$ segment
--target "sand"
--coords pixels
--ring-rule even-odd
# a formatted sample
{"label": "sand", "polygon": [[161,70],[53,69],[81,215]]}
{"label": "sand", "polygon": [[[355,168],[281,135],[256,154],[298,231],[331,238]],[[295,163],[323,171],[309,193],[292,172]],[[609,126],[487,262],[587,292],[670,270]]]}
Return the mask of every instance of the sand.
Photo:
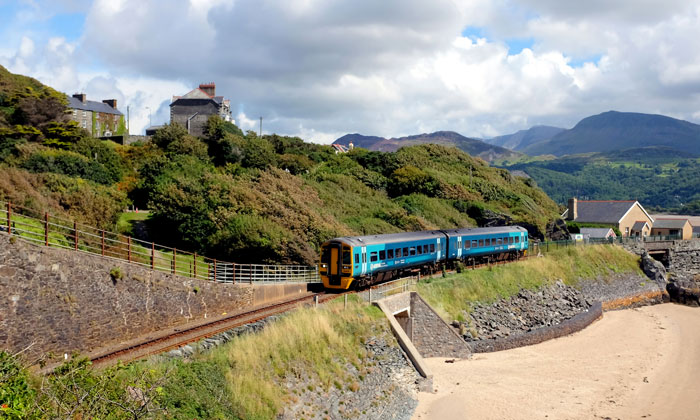
{"label": "sand", "polygon": [[436,393],[419,393],[419,404],[413,416],[413,420],[493,419],[700,419],[700,309],[671,304],[665,304],[641,308],[604,313],[604,317],[578,333],[536,345],[500,352],[474,355],[472,359],[446,363],[444,358],[433,358],[425,360],[433,373]]}

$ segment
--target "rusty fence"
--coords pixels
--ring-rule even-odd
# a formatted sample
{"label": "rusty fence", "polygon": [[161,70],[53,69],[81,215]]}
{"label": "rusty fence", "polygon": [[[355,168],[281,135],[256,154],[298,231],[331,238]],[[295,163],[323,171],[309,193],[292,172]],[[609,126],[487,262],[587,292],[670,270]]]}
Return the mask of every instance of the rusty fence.
{"label": "rusty fence", "polygon": [[49,247],[68,249],[121,260],[155,270],[188,277],[224,283],[307,282],[320,282],[317,268],[303,265],[284,265],[240,264],[223,261],[142,240],[81,224],[73,221],[43,213],[7,202],[0,201],[0,230],[34,243]]}

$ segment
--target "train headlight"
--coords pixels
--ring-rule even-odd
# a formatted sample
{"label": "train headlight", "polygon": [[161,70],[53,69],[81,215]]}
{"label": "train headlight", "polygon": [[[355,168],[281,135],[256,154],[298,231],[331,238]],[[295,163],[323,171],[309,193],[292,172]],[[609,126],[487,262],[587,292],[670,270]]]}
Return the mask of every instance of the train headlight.
{"label": "train headlight", "polygon": [[321,268],[327,268],[327,264],[321,264]]}

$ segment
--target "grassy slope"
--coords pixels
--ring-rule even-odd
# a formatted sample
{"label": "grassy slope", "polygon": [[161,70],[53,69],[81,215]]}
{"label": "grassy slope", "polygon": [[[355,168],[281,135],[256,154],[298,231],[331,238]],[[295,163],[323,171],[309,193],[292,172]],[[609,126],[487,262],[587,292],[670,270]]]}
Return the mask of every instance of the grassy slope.
{"label": "grassy slope", "polygon": [[517,263],[475,270],[467,270],[462,273],[420,284],[417,291],[439,312],[444,319],[464,319],[464,312],[470,311],[470,305],[475,302],[490,302],[516,294],[522,288],[535,289],[552,283],[559,279],[570,285],[574,285],[582,279],[590,279],[614,273],[627,272],[640,273],[638,258],[619,247],[611,245],[576,247],[555,250],[540,258],[533,258]]}

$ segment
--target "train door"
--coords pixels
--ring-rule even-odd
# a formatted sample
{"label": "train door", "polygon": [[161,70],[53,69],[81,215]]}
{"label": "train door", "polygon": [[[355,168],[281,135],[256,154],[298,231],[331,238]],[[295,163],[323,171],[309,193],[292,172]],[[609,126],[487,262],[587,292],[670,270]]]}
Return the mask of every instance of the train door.
{"label": "train door", "polygon": [[363,274],[363,275],[368,273],[367,253],[367,248],[362,246],[361,251],[361,255],[362,269],[361,274]]}
{"label": "train door", "polygon": [[457,237],[457,258],[461,258],[462,256],[462,237]]}
{"label": "train door", "polygon": [[437,240],[436,250],[437,252],[437,261],[440,261],[441,259],[442,252],[441,245],[441,240],[439,237]]}
{"label": "train door", "polygon": [[329,285],[340,285],[342,269],[341,266],[341,244],[336,243],[332,243],[330,246],[330,251],[331,255],[328,273],[329,281]]}

